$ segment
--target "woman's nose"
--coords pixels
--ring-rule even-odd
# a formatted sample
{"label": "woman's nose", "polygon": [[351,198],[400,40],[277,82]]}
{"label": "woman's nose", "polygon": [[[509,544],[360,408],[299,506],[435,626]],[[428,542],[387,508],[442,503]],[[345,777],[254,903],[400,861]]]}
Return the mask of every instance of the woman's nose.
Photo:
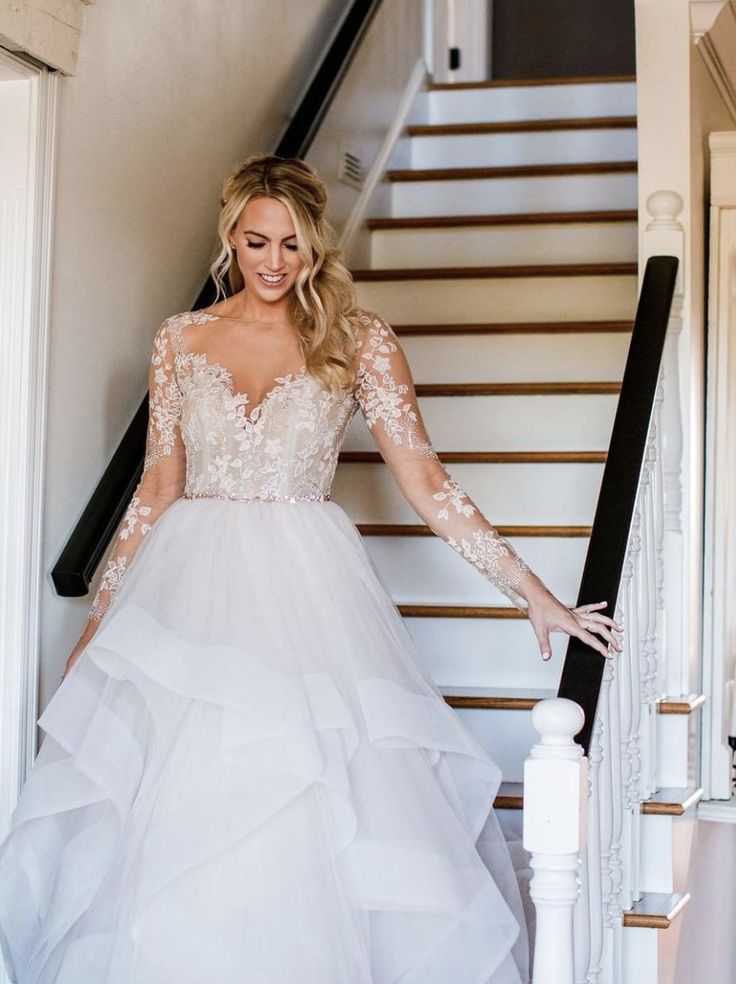
{"label": "woman's nose", "polygon": [[278,244],[274,243],[269,245],[268,266],[275,271],[279,269],[281,265],[281,259],[280,248]]}

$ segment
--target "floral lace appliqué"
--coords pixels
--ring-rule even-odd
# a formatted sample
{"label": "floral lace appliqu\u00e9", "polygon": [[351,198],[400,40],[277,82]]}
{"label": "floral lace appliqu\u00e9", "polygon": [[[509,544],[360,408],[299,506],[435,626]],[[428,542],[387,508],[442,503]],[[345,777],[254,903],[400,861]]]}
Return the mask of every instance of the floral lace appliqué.
{"label": "floral lace appliqu\u00e9", "polygon": [[437,519],[448,520],[449,516],[448,506],[453,507],[456,512],[468,518],[476,513],[476,508],[465,492],[454,479],[448,479],[443,482],[442,491],[434,493],[433,499],[446,503],[437,514]]}
{"label": "floral lace appliqu\u00e9", "polygon": [[452,536],[447,538],[448,544],[473,565],[490,581],[515,602],[518,597],[517,590],[523,577],[530,573],[530,569],[505,540],[493,529],[472,531],[472,541],[465,538],[458,541]]}
{"label": "floral lace appliqu\u00e9", "polygon": [[365,342],[361,344],[358,377],[358,386],[362,410],[369,429],[373,429],[378,421],[383,424],[388,435],[395,444],[405,446],[424,455],[436,458],[436,452],[430,443],[421,436],[416,409],[406,398],[409,388],[407,383],[398,383],[392,371],[390,356],[397,351],[395,335],[389,326],[379,320],[364,316],[361,320],[370,324],[370,331]]}

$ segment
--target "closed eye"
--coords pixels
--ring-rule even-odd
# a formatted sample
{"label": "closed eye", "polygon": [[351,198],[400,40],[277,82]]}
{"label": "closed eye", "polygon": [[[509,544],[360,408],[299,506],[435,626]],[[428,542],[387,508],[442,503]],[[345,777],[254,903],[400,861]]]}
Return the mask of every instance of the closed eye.
{"label": "closed eye", "polygon": [[[247,241],[247,247],[254,249],[260,249],[264,247],[267,243],[259,242],[255,242]],[[298,250],[298,245],[294,244],[284,244],[286,249],[294,252]]]}

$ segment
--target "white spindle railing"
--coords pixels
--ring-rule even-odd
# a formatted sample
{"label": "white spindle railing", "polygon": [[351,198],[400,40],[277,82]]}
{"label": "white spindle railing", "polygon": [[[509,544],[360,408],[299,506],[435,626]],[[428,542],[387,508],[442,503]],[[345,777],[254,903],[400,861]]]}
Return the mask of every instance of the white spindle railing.
{"label": "white spindle railing", "polygon": [[[623,627],[623,651],[605,666],[590,749],[587,795],[581,802],[575,787],[557,785],[560,760],[586,774],[582,764],[562,738],[574,723],[574,713],[567,708],[563,719],[556,701],[542,701],[534,710],[534,725],[544,738],[534,748],[525,773],[525,844],[532,853],[532,896],[536,904],[538,924],[533,984],[626,984],[622,915],[640,896],[641,802],[656,792],[656,703],[664,682],[678,678],[662,667],[663,635],[673,625],[678,632],[677,612],[670,614],[684,586],[666,575],[670,558],[677,556],[678,497],[681,493],[681,418],[676,343],[668,338],[645,451],[616,608],[616,619]],[[683,201],[673,192],[661,192],[649,197],[652,220],[644,236],[645,253],[675,255],[682,263],[682,231],[676,220]],[[581,889],[572,918],[572,873],[578,871],[572,845],[587,825],[587,841],[581,845]],[[677,338],[682,299],[677,293],[669,325]],[[567,953],[567,932],[574,922],[574,955]],[[554,925],[565,939],[550,940]],[[570,829],[562,833],[559,818],[564,816]],[[587,824],[578,815],[587,809]]]}

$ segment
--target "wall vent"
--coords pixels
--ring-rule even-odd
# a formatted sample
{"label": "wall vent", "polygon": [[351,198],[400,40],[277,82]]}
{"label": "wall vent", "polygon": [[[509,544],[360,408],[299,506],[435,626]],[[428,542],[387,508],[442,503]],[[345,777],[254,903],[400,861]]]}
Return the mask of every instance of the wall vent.
{"label": "wall vent", "polygon": [[340,181],[354,188],[361,189],[363,186],[365,175],[361,158],[356,154],[348,150],[344,150],[340,157],[339,170],[338,176]]}

